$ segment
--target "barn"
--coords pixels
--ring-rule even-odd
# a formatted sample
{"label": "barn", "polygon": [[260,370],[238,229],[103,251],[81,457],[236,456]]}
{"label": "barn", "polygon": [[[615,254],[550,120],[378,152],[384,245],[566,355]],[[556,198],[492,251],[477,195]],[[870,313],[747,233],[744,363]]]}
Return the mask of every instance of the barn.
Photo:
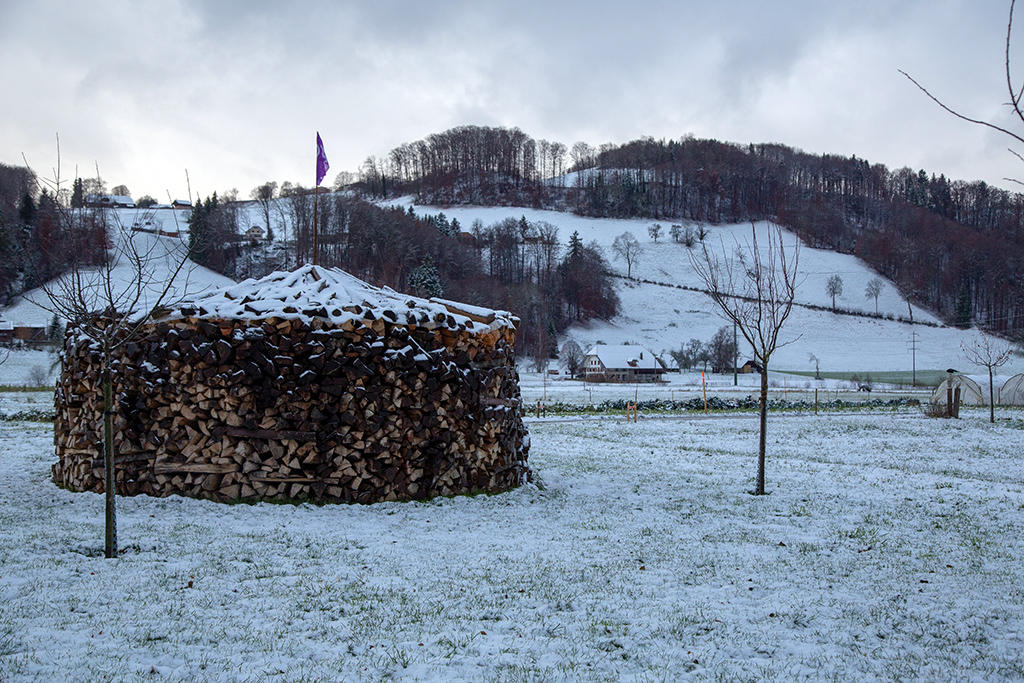
{"label": "barn", "polygon": [[[425,300],[370,285],[338,269],[307,266],[232,285],[161,312],[138,339],[122,345],[114,388],[118,494],[183,495],[225,501],[273,500],[365,503],[510,489],[526,481],[529,438],[523,424],[513,345],[518,319],[509,314],[438,299]],[[102,399],[97,383],[99,358],[89,341],[68,327],[56,397],[54,481],[75,491],[104,489],[100,431]]]}

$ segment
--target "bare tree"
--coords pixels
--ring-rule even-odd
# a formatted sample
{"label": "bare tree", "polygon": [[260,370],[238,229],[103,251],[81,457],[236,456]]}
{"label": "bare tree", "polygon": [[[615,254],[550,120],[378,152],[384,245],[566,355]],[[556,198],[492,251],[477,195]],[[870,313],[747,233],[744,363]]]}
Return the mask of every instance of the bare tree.
{"label": "bare tree", "polygon": [[273,181],[269,181],[256,187],[251,191],[250,195],[259,205],[264,215],[266,231],[267,241],[270,242],[274,240],[273,230],[271,225],[270,214],[271,203],[275,196],[277,188],[277,183]]}
{"label": "bare tree", "polygon": [[[103,449],[105,504],[105,557],[112,558],[118,555],[116,528],[116,485],[113,434],[115,351],[138,337],[144,325],[151,321],[156,310],[169,302],[172,291],[186,292],[187,283],[177,279],[189,259],[189,251],[184,244],[131,231],[118,220],[116,212],[107,210],[73,210],[61,205],[58,218],[67,224],[69,234],[80,234],[78,223],[84,220],[98,219],[105,222],[109,248],[100,250],[100,262],[96,264],[80,259],[72,259],[68,272],[41,287],[44,297],[32,302],[67,322],[69,330],[92,341],[100,356],[99,384],[103,393]],[[53,178],[42,181],[59,197],[61,186],[59,151],[58,145],[58,162]]]}
{"label": "bare tree", "polygon": [[785,247],[781,227],[769,227],[765,246],[758,243],[756,226],[752,226],[752,240],[744,245],[736,245],[736,257],[731,257],[724,244],[719,252],[714,253],[704,244],[700,254],[689,257],[693,268],[704,284],[709,295],[728,319],[733,323],[753,350],[754,359],[761,367],[760,406],[760,430],[757,480],[754,494],[765,494],[765,460],[767,417],[768,371],[771,358],[777,349],[793,341],[780,342],[780,334],[792,310],[796,292],[796,278],[799,256],[799,241],[790,251]]}
{"label": "bare tree", "polygon": [[[1009,5],[1004,54],[1004,68],[1005,80],[1009,101],[1005,103],[1011,109],[1013,117],[1018,124],[1024,125],[1024,84],[1015,86],[1015,79],[1012,74],[1011,55],[1011,43],[1015,0],[1011,0]],[[954,116],[968,122],[995,130],[1011,138],[1019,143],[1024,144],[1024,134],[1014,132],[1006,127],[966,115],[949,106],[922,85],[905,71],[897,69],[903,75],[941,108]],[[1024,155],[1011,149],[1007,150],[1020,160],[1024,162]],[[1004,180],[1024,185],[1022,181],[1012,178],[1004,178]]]}
{"label": "bare tree", "polygon": [[842,295],[843,291],[843,283],[842,278],[837,274],[833,274],[828,280],[826,286],[826,292],[832,299],[832,307],[834,311],[836,308],[836,297]]}
{"label": "bare tree", "polygon": [[658,240],[662,233],[662,225],[655,223],[648,227],[648,231],[649,235],[656,244]]}
{"label": "bare tree", "polygon": [[724,372],[722,373],[731,371],[734,364],[736,348],[733,339],[732,329],[728,326],[723,326],[715,333],[707,345],[708,353],[712,366],[713,371]]}
{"label": "bare tree", "polygon": [[624,232],[615,238],[613,242],[612,248],[617,257],[623,259],[627,265],[627,278],[631,277],[631,266],[638,261],[641,250],[640,244],[636,237],[630,232]]}
{"label": "bare tree", "polygon": [[985,335],[975,340],[973,344],[962,343],[961,348],[964,356],[970,363],[987,368],[989,378],[990,410],[990,423],[994,423],[994,378],[995,369],[1007,363],[1011,355],[1012,347],[1008,344],[1002,343],[989,336]]}
{"label": "bare tree", "polygon": [[582,349],[576,341],[572,340],[568,340],[563,345],[561,349],[561,363],[571,377],[575,378],[582,366],[584,357]]}
{"label": "bare tree", "polygon": [[883,281],[879,278],[876,277],[869,280],[866,285],[865,292],[865,298],[869,299],[873,298],[875,302],[875,314],[878,315],[878,299],[881,293],[883,286]]}

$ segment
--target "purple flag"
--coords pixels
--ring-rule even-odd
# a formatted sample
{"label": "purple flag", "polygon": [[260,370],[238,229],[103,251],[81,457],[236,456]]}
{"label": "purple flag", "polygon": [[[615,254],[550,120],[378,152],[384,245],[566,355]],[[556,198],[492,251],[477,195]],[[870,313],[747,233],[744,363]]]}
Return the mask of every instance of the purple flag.
{"label": "purple flag", "polygon": [[329,170],[329,165],[324,148],[322,140],[318,132],[316,136],[317,148],[316,173],[317,182],[315,183],[319,186]]}

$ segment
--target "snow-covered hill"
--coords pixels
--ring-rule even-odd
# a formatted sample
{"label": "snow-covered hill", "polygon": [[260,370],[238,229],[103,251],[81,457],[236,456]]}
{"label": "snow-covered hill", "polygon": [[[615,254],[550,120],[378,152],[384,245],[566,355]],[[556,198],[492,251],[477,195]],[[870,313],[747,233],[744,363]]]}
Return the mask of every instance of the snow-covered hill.
{"label": "snow-covered hill", "polygon": [[[120,241],[130,238],[138,251],[147,255],[146,261],[148,268],[146,287],[140,305],[145,307],[157,297],[187,249],[187,223],[188,213],[169,209],[150,211],[135,209],[116,209],[116,223],[125,229],[112,231],[111,238]],[[232,283],[229,278],[189,261],[176,276],[168,295],[168,301],[194,295]],[[38,304],[47,302],[43,289],[34,289],[25,293],[9,306],[0,310],[0,320],[6,320],[15,325],[45,326],[53,315]],[[130,264],[122,260],[115,265],[112,278],[115,291],[119,292],[131,287],[134,280],[134,273]],[[168,233],[178,233],[177,237],[131,231],[131,227],[137,223],[146,229]]]}
{"label": "snow-covered hill", "polygon": [[[861,372],[910,371],[914,363],[912,344],[916,344],[916,369],[942,370],[953,367],[967,371],[976,370],[963,359],[960,345],[978,337],[978,332],[835,313],[796,307],[782,337],[790,343],[776,352],[775,368],[796,371],[814,371],[811,355],[819,359],[821,372]],[[668,237],[670,222],[647,219],[609,219],[582,217],[569,213],[517,207],[417,206],[408,197],[391,202],[404,207],[412,205],[417,214],[443,213],[468,228],[477,219],[487,226],[509,217],[548,222],[558,227],[563,246],[575,230],[585,242],[595,241],[602,246],[613,268],[625,276],[625,263],[615,260],[611,247],[616,236],[629,231],[641,242],[642,252],[632,269],[634,278],[691,287],[703,287],[689,260],[690,249]],[[564,337],[575,339],[585,348],[597,342],[641,344],[658,353],[674,349],[693,337],[706,341],[726,322],[704,293],[620,279],[621,313],[611,321],[596,321],[569,329]],[[832,274],[841,276],[844,293],[836,299],[837,308],[874,313],[875,301],[864,296],[867,281],[878,276],[885,283],[878,299],[878,313],[907,318],[908,306],[893,284],[885,280],[856,257],[800,245],[798,303],[828,307],[832,302],[825,285]],[[708,247],[721,253],[750,242],[752,226],[748,223],[708,227]],[[913,320],[938,325],[936,316],[914,307]],[[656,244],[648,236],[648,227],[656,222],[662,224],[662,236]],[[1024,360],[1016,358],[1000,374],[1024,370]],[[787,230],[783,240],[791,248],[799,239]],[[763,245],[767,222],[754,225]],[[741,339],[741,355],[746,351]]]}

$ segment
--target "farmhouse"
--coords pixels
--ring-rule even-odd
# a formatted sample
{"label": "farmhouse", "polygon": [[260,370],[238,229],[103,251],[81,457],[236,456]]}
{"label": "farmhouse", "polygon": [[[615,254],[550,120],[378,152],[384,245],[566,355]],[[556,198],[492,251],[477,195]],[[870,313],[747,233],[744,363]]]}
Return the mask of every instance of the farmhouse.
{"label": "farmhouse", "polygon": [[186,200],[174,199],[171,204],[171,208],[176,209],[192,209],[192,203]]}
{"label": "farmhouse", "polygon": [[134,208],[135,204],[131,197],[120,195],[103,195],[91,194],[86,196],[84,202],[86,206],[96,208]]}
{"label": "farmhouse", "polygon": [[[520,413],[522,408],[513,345],[517,320],[513,315],[438,299],[423,299],[372,286],[340,270],[308,266],[228,286],[162,312],[135,340],[119,347],[117,361],[126,371],[115,375],[114,448],[120,458],[116,474],[118,494],[184,495],[221,501],[292,500],[363,503],[511,489],[526,481],[529,440]],[[90,341],[69,325],[62,354],[62,370],[56,393],[55,443],[58,461],[52,469],[55,483],[72,490],[102,491],[100,359]]]}
{"label": "farmhouse", "polygon": [[262,227],[254,225],[248,229],[245,234],[245,238],[252,244],[256,244],[263,239],[264,232]]}
{"label": "farmhouse", "polygon": [[654,354],[640,346],[626,345],[595,345],[585,354],[583,364],[586,381],[601,382],[659,382],[665,370]]}

